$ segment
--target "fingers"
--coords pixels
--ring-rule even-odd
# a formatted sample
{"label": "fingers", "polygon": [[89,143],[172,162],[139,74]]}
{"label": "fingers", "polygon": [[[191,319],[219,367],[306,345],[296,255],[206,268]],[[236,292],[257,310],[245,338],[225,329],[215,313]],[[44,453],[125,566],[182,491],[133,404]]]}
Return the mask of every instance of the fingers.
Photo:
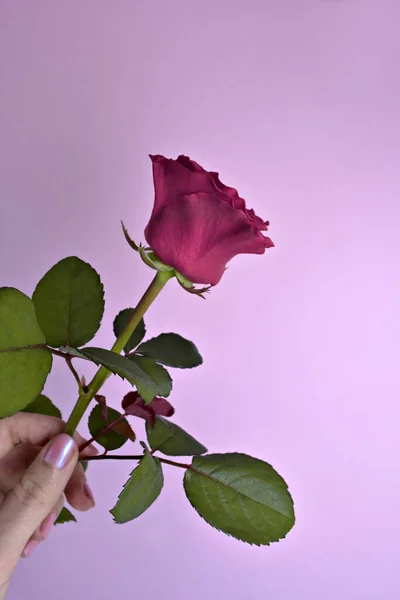
{"label": "fingers", "polygon": [[[31,446],[21,443],[0,460],[0,508],[7,494],[19,480],[24,472],[31,464],[38,454],[41,448],[36,446]],[[89,501],[91,493],[87,488],[87,484],[86,479],[83,475],[82,465],[78,464],[67,486],[66,491],[67,498],[70,504],[78,510],[87,510],[93,506],[93,502]],[[94,456],[98,453],[97,449],[92,446],[88,446],[80,455],[82,457]],[[76,433],[74,438],[79,446],[86,441],[80,435]]]}
{"label": "fingers", "polygon": [[[61,511],[64,506],[64,496],[60,496],[59,500],[58,501],[53,510],[57,517],[57,519]],[[47,539],[48,536],[44,536],[44,539]]]}
{"label": "fingers", "polygon": [[[71,477],[65,489],[65,496],[71,506],[77,510],[82,511],[87,511],[94,507],[95,502],[93,494],[87,482],[85,473],[81,465],[77,464]],[[58,516],[64,504],[64,497],[60,497],[56,505],[43,521],[39,527],[35,531],[31,537],[22,554],[23,558],[29,556],[37,546],[39,542],[46,540],[49,535]],[[34,545],[31,541],[37,542]]]}
{"label": "fingers", "polygon": [[65,496],[71,506],[80,511],[87,511],[94,507],[95,503],[93,494],[87,482],[86,476],[82,467],[79,463],[75,468],[73,473],[65,489]]}
{"label": "fingers", "polygon": [[39,542],[43,541],[47,539],[53,527],[54,523],[58,517],[64,504],[64,500],[63,496],[61,496],[52,510],[45,518],[40,525],[34,532],[31,537],[22,554],[23,557],[26,557],[32,553],[29,550],[29,543],[33,540]]}
{"label": "fingers", "polygon": [[[65,495],[70,505],[77,510],[82,511],[87,511],[94,507],[95,502],[93,494],[87,482],[85,473],[81,465],[77,464],[71,477],[65,489]],[[28,557],[41,541],[46,540],[49,535],[58,516],[64,504],[64,498],[61,496],[56,505],[43,521],[39,527],[35,531],[31,537],[22,554],[23,557]]]}
{"label": "fingers", "polygon": [[75,468],[78,458],[78,448],[76,442],[64,433],[55,437],[40,453],[7,495],[0,510],[0,572],[11,573],[28,540],[36,529],[52,511],[62,495],[67,484]]}
{"label": "fingers", "polygon": [[[22,412],[0,420],[0,459],[10,452],[13,448],[22,443],[34,446],[43,446],[58,434],[64,430],[65,422],[56,417]],[[94,446],[89,446],[82,452],[82,456],[95,456],[98,452]],[[84,444],[86,440],[76,432],[74,438],[79,446]]]}
{"label": "fingers", "polygon": [[5,497],[15,484],[19,480],[23,473],[30,465],[36,457],[40,450],[41,449],[23,444],[20,444],[0,460],[0,489],[1,493],[0,504],[0,508]]}
{"label": "fingers", "polygon": [[63,421],[55,417],[21,412],[6,418],[0,420],[0,459],[4,456],[16,446],[22,443],[37,446],[42,446],[55,436],[63,431],[64,425]]}
{"label": "fingers", "polygon": [[[88,446],[81,452],[80,453],[80,458],[90,457],[91,456],[96,456],[99,452],[97,448],[93,445],[92,444]],[[87,441],[86,439],[81,436],[78,432],[75,432],[73,436],[74,439],[79,447],[83,446]]]}

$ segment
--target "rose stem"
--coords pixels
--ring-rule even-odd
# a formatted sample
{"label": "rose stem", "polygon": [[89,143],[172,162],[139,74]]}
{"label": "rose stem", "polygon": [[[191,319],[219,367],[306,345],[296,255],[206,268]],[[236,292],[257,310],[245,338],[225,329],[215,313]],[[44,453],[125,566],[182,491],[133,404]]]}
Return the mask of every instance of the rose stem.
{"label": "rose stem", "polygon": [[[103,456],[105,455],[86,457],[82,459],[85,463],[86,461],[101,460],[141,460],[144,455],[118,455],[109,455]],[[186,469],[190,469],[193,467],[189,464],[179,463],[165,458],[157,457],[161,462],[170,465]]]}
{"label": "rose stem", "polygon": [[[174,276],[174,271],[158,271],[156,275],[135,309],[127,325],[118,337],[111,350],[119,355],[143,316],[169,280]],[[88,391],[80,393],[78,399],[66,425],[65,432],[70,435],[74,433],[82,417],[91,401],[111,374],[104,366],[101,366],[96,373],[88,386]]]}

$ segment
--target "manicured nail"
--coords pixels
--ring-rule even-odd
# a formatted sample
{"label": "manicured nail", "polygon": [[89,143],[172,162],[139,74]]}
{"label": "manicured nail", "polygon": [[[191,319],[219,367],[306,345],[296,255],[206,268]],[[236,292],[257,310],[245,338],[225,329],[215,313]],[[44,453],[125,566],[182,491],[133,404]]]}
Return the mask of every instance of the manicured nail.
{"label": "manicured nail", "polygon": [[52,512],[45,518],[40,527],[40,533],[42,536],[45,541],[48,537],[50,533],[57,518],[57,514]]}
{"label": "manicured nail", "polygon": [[30,556],[39,544],[40,542],[36,540],[30,540],[26,545],[23,551],[23,557],[27,558],[28,557]]}
{"label": "manicured nail", "polygon": [[95,501],[93,493],[87,482],[85,482],[83,486],[84,492],[85,494],[92,503],[94,506],[95,502]]}
{"label": "manicured nail", "polygon": [[75,441],[69,436],[63,433],[53,439],[48,448],[44,457],[44,461],[60,469],[64,468],[72,458],[77,447]]}

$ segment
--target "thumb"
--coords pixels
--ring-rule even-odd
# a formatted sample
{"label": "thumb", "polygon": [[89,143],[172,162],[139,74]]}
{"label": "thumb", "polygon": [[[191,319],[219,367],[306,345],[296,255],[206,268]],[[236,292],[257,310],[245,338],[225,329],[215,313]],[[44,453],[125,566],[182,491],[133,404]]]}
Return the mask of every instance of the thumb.
{"label": "thumb", "polygon": [[[72,474],[79,455],[78,448],[74,440],[66,434],[60,434],[51,441],[39,454],[4,500],[0,510],[0,559],[1,567],[8,571],[12,571],[28,540],[35,530],[52,510],[63,493],[65,487]],[[5,560],[8,565],[3,565]]]}

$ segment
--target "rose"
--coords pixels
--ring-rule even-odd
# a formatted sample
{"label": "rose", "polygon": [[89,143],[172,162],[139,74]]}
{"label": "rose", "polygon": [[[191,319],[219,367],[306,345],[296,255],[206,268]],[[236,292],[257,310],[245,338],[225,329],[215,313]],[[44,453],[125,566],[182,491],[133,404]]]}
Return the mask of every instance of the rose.
{"label": "rose", "polygon": [[246,203],[238,194],[237,190],[223,184],[219,179],[218,173],[207,171],[188,157],[180,155],[176,160],[157,155],[152,157],[155,192],[155,201],[153,211],[145,232],[146,240],[163,263],[173,267],[193,283],[214,285],[219,282],[229,261],[238,254],[263,254],[266,248],[274,246],[270,238],[263,235],[261,231],[266,231],[269,224],[256,215],[253,209],[246,209]]}

